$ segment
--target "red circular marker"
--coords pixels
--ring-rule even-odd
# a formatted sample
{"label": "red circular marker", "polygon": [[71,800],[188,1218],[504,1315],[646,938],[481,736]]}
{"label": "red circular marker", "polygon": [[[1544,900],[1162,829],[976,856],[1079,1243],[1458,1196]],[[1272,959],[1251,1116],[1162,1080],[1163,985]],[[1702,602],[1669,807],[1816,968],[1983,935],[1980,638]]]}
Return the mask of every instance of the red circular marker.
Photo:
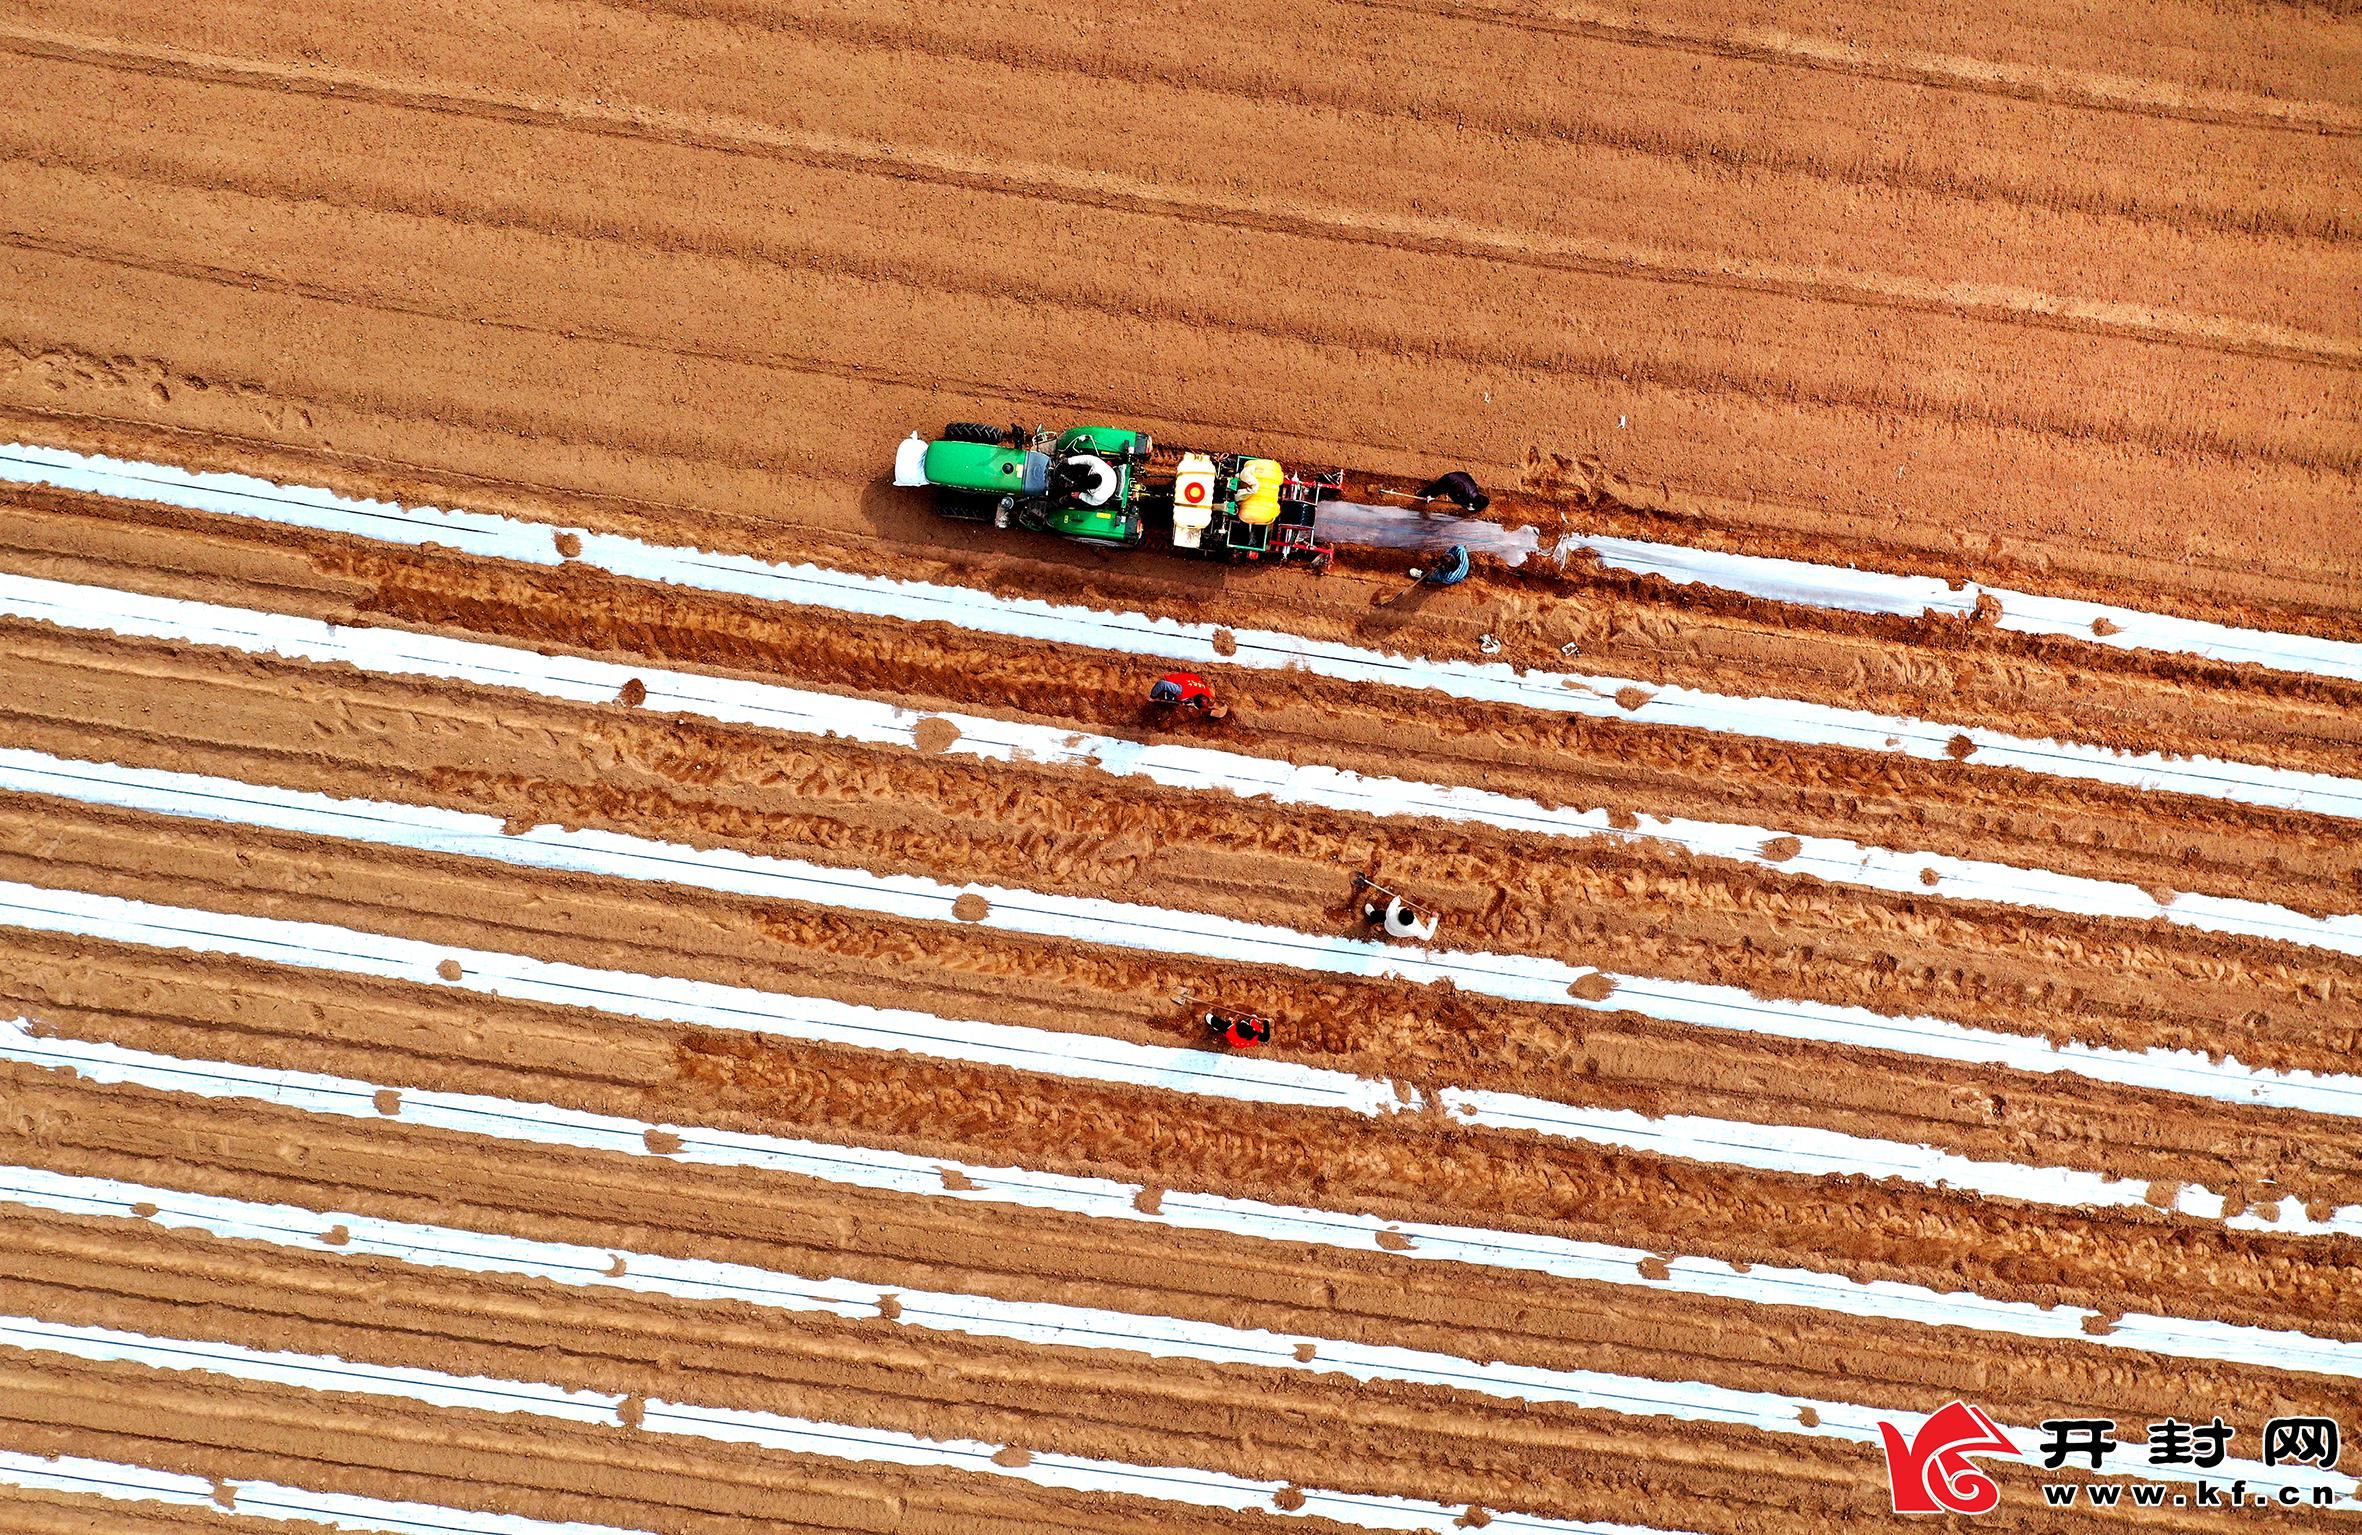
{"label": "red circular marker", "polygon": [[1184,494],[1185,499],[1193,503],[1204,500],[1206,492],[1204,484],[1199,481],[1192,481],[1185,487]]}

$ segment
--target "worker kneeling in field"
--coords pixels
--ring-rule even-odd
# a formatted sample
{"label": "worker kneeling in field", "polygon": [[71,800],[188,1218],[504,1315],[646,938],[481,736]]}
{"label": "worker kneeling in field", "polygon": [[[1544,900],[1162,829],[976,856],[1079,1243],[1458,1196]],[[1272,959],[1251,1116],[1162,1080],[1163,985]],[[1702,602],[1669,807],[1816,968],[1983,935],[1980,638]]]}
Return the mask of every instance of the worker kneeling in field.
{"label": "worker kneeling in field", "polygon": [[1256,1014],[1209,1011],[1205,1016],[1205,1023],[1221,1042],[1235,1048],[1249,1048],[1265,1043],[1271,1038],[1272,1026],[1268,1019]]}
{"label": "worker kneeling in field", "polygon": [[1169,708],[1185,708],[1211,719],[1224,719],[1230,711],[1216,702],[1208,685],[1196,674],[1176,671],[1161,678],[1150,688],[1149,699],[1152,704]]}

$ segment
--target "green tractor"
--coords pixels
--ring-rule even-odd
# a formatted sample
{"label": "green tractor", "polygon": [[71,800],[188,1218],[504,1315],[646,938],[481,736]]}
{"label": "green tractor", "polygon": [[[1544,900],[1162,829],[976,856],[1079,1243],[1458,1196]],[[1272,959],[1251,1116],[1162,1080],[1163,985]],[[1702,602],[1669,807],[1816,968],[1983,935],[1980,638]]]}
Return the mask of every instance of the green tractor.
{"label": "green tractor", "polygon": [[1332,551],[1316,540],[1316,505],[1341,492],[1341,472],[1291,473],[1271,459],[1158,448],[1146,432],[1110,426],[1077,426],[1058,431],[954,421],[932,442],[914,432],[896,451],[895,484],[933,489],[942,514],[1129,548],[1143,542],[1151,525],[1169,529],[1174,548],[1232,561],[1301,560],[1325,569]]}

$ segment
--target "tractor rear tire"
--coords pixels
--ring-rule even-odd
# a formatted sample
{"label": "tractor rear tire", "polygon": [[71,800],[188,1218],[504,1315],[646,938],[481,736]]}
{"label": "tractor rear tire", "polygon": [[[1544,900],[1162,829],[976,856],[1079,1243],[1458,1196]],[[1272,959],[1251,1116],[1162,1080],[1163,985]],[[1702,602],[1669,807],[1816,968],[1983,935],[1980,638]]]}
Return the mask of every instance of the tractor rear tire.
{"label": "tractor rear tire", "polygon": [[955,421],[947,424],[944,435],[947,440],[958,442],[1000,445],[1006,437],[1005,429],[984,423],[963,421]]}
{"label": "tractor rear tire", "polygon": [[1000,498],[987,494],[942,489],[936,492],[936,509],[941,516],[954,520],[971,521],[992,521]]}

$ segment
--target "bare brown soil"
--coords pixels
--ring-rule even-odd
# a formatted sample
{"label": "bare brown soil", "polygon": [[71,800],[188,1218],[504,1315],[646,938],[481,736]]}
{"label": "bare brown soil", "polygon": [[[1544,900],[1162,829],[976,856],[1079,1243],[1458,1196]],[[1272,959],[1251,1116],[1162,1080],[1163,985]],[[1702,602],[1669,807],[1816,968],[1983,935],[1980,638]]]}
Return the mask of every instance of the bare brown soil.
{"label": "bare brown soil", "polygon": [[[1100,7],[1083,25],[1009,28],[976,6],[909,16],[860,4],[811,18],[757,5],[574,10],[523,1],[434,28],[321,27],[255,3],[183,12],[52,0],[6,34],[11,90],[56,104],[12,131],[8,404],[72,433],[189,432],[441,487],[571,496],[712,537],[938,541],[920,509],[864,487],[914,418],[1109,412],[1396,474],[1457,462],[1585,499],[1594,487],[1673,534],[1850,544],[1866,557],[1972,559],[1981,573],[2347,624],[2358,563],[2350,209],[2352,88],[2333,65],[2238,89],[2197,83],[2131,19],[2069,45],[2024,17],[1936,65],[1899,39],[1843,44],[1810,23],[1765,47],[1738,16],[1600,28],[1510,6],[1218,5],[1178,28],[1160,8]],[[2285,11],[2217,40],[2279,60],[2341,58],[2307,12]],[[327,325],[339,347],[289,347]],[[122,121],[170,126],[127,143]]]}
{"label": "bare brown soil", "polygon": [[[1358,493],[1472,468],[1505,520],[1888,569],[2362,640],[2361,50],[2337,8],[2141,0],[2117,7],[1756,8],[1683,0],[1631,12],[1521,0],[1219,0],[1193,7],[574,0],[346,7],[30,0],[1,21],[0,435],[530,517],[572,563],[583,528],[1216,624],[1221,726],[1147,716],[1140,657],[752,602],[50,491],[0,490],[0,571],[860,695],[927,714],[911,751],[723,726],[653,710],[642,676],[588,705],[0,621],[0,745],[976,884],[1166,905],[1323,933],[1352,928],[1354,870],[1374,870],[1442,911],[1448,944],[1582,965],[1573,1007],[1000,932],[983,894],[923,923],[0,794],[0,879],[1144,1044],[1204,1049],[1209,1006],[1273,1017],[1271,1056],[1396,1082],[1405,1111],[1368,1119],[491,999],[456,956],[415,985],[0,928],[0,1013],[59,1036],[368,1081],[355,1118],[0,1069],[0,1161],[317,1211],[301,1250],[0,1206],[0,1312],[595,1388],[624,1398],[613,1425],[577,1425],[0,1350],[0,1447],[110,1457],[211,1478],[216,1506],[183,1511],[0,1489],[0,1527],[31,1532],[253,1531],[237,1488],[254,1480],[690,1535],[1296,1530],[1307,1491],[1391,1493],[1463,1508],[1747,1535],[1892,1528],[1876,1446],[1101,1348],[1002,1344],[917,1327],[898,1296],[934,1289],[1272,1329],[1309,1365],[1329,1338],[1927,1412],[1958,1395],[2007,1422],[2324,1413],[2362,1424],[2362,1390],[2335,1375],[2156,1358],[2103,1341],[2132,1312],[2359,1338],[2354,1244],[2173,1214],[2190,1183],[2247,1206],[2362,1204],[2351,1120],[1652,1020],[1636,1010],[1652,977],[2074,1041],[2340,1074],[2362,1057],[2362,964],[2318,948],[1953,899],[1940,881],[1891,897],[1811,878],[1803,837],[1959,856],[2330,914],[2362,909],[2362,844],[2350,822],[2026,774],[1965,748],[1933,762],[1669,729],[1628,713],[1670,686],[1834,704],[2022,735],[2362,777],[2362,686],[1954,621],[1837,615],[1570,562],[1417,589],[1396,554],[1347,550],[1327,578],[1221,569],[952,525],[884,480],[894,441],[947,420],[1136,420],[1160,436],[1345,466]],[[1167,740],[1606,811],[1765,825],[1760,862],[1298,807],[965,753],[953,712]],[[1827,1129],[2145,1183],[2146,1205],[2061,1209],[1865,1177],[1815,1179],[1470,1126],[1416,1105],[1440,1087],[1500,1088],[1585,1107]],[[354,1254],[347,1211],[632,1251],[739,1261],[893,1292],[855,1320],[435,1270]],[[1413,1221],[1592,1239],[1640,1254],[1625,1285],[1428,1260],[1396,1229],[1353,1251],[1190,1232],[1166,1214],[1206,1192]],[[2087,1336],[2046,1342],[1659,1289],[1686,1255],[2092,1310]],[[1579,719],[1235,665],[1242,631],[1268,629],[1412,654],[1598,674],[1621,711]],[[653,1401],[767,1409],[997,1447],[964,1470],[902,1471],[656,1433]],[[941,1193],[895,1195],[675,1160],[701,1128],[913,1153],[941,1167]],[[649,1124],[638,1154],[592,1154],[424,1129],[407,1107],[437,1088],[608,1112]],[[1222,1471],[1279,1485],[1267,1511],[1045,1491],[1014,1475],[1059,1452]],[[964,1162],[1103,1176],[1136,1186],[1133,1222],[980,1203]],[[2098,1530],[2101,1515],[2052,1513],[2012,1467],[1996,1529]],[[2159,1529],[2231,1529],[2232,1517],[2178,1509]]]}

